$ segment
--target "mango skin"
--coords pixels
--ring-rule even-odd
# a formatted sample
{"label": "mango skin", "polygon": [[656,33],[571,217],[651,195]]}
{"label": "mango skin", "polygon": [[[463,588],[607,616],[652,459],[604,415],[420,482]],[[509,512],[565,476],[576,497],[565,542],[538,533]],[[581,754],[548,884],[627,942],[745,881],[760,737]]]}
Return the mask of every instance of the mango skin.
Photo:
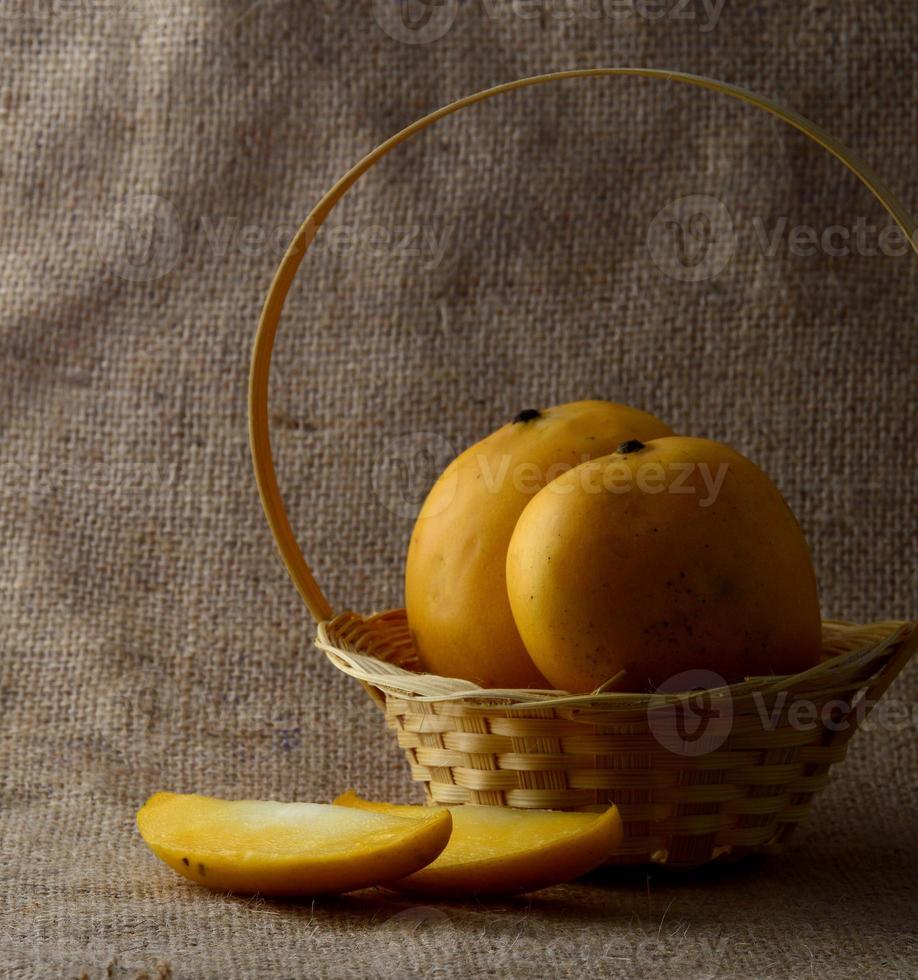
{"label": "mango skin", "polygon": [[507,550],[515,524],[531,497],[552,478],[588,459],[607,454],[626,439],[647,439],[672,433],[668,426],[648,413],[616,403],[590,400],[564,404],[531,414],[537,416],[508,423],[458,456],[440,476],[421,507],[409,545],[406,564],[405,598],[408,620],[422,665],[428,673],[470,680],[484,687],[545,689],[551,686],[533,664],[516,628],[508,599],[505,574]]}
{"label": "mango skin", "polygon": [[[529,502],[516,525],[507,554],[507,589],[515,621],[532,660],[555,687],[575,693],[591,692],[624,670],[626,674],[610,689],[649,692],[685,671],[711,671],[731,684],[747,676],[790,674],[815,666],[820,660],[821,625],[816,578],[803,532],[777,488],[755,464],[727,446],[706,439],[671,437],[652,440],[642,449],[593,460],[557,478]],[[660,490],[646,491],[661,482],[653,464],[661,464],[664,475]],[[718,492],[711,494],[719,471],[725,475]]]}

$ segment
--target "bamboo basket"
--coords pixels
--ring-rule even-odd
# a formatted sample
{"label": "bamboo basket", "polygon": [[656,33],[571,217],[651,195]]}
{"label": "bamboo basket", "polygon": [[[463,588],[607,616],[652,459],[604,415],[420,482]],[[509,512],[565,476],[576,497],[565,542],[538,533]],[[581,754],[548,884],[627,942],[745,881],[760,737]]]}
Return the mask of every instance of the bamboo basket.
{"label": "bamboo basket", "polygon": [[[268,430],[268,380],[273,343],[286,296],[305,252],[334,206],[361,176],[397,145],[455,111],[515,89],[577,77],[632,75],[693,85],[722,93],[772,113],[822,145],[867,185],[904,231],[916,252],[915,226],[894,196],[871,172],[827,134],[798,115],[748,91],[702,77],[643,68],[614,68],[569,71],[523,79],[471,95],[416,121],[365,156],[321,198],[293,240],[278,269],[264,305],[253,352],[249,396],[250,439],[257,483],[268,522],[288,571],[317,624],[317,644],[335,667],[358,680],[381,708],[432,804],[494,804],[525,808],[590,809],[612,802],[620,806],[626,838],[613,864],[660,863],[681,868],[755,852],[776,853],[810,809],[814,796],[828,783],[830,767],[844,759],[850,739],[918,645],[918,623],[823,624],[824,656],[820,665],[799,675],[754,678],[712,691],[676,694],[597,693],[577,696],[555,691],[483,690],[470,682],[420,673],[404,609],[366,616],[347,611],[334,616],[294,537],[277,484]],[[801,722],[800,703],[810,723]]]}

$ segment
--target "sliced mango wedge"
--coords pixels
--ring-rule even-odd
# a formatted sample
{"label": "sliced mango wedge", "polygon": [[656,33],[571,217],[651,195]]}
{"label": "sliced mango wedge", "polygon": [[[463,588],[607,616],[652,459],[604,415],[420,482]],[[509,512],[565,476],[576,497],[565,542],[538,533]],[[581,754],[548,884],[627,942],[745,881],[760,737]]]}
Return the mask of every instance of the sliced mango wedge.
{"label": "sliced mango wedge", "polygon": [[[386,886],[396,890],[441,897],[468,895],[502,895],[533,890],[569,881],[603,864],[617,849],[623,837],[622,823],[617,809],[613,806],[601,812],[567,812],[543,810],[523,810],[495,806],[463,805],[449,808],[453,821],[453,833],[444,851],[429,865]],[[334,800],[335,805],[369,812],[425,820],[430,811],[448,808],[404,805],[367,801],[350,790]]]}
{"label": "sliced mango wedge", "polygon": [[407,815],[352,809],[324,804],[245,800],[228,801],[199,795],[162,792],[154,794],[136,814],[140,834],[154,853],[180,874],[208,888],[245,894],[304,896],[346,892],[410,875],[435,859],[449,841],[452,823],[450,812],[430,809],[427,819],[406,819]]}

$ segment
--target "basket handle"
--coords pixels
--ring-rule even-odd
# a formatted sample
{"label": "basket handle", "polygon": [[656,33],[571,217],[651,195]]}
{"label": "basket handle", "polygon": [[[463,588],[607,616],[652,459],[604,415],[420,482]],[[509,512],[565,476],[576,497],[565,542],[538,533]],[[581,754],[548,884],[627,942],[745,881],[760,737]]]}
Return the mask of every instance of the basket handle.
{"label": "basket handle", "polygon": [[527,87],[570,78],[627,75],[684,83],[724,94],[770,113],[807,135],[837,158],[867,186],[904,232],[914,251],[918,253],[915,223],[894,195],[875,174],[823,130],[796,113],[748,90],[701,76],[657,69],[624,67],[569,70],[529,77],[501,84],[453,102],[421,118],[380,144],[349,170],[318,201],[291,242],[275,274],[262,310],[253,348],[249,384],[249,437],[257,485],[267,520],[284,563],[299,592],[317,623],[331,618],[331,607],[307,564],[291,528],[277,482],[270,442],[268,408],[269,371],[275,336],[285,300],[303,256],[333,208],[362,175],[399,144],[456,111],[498,95]]}

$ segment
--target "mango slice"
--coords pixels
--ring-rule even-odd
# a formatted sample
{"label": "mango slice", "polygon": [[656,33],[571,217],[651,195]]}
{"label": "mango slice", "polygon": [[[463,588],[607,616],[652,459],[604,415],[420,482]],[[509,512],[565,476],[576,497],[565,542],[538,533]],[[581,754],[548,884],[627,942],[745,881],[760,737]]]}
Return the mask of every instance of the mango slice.
{"label": "mango slice", "polygon": [[425,819],[405,819],[408,815],[358,810],[324,804],[245,800],[228,801],[194,794],[157,793],[136,814],[140,834],[154,853],[180,874],[208,888],[245,894],[280,896],[307,896],[345,892],[408,876],[436,858],[449,841],[452,824],[450,812],[431,809]]}
{"label": "mango slice", "polygon": [[426,821],[431,810],[450,809],[453,822],[453,833],[444,851],[426,867],[386,885],[395,890],[442,897],[469,895],[504,895],[533,890],[569,881],[603,864],[617,849],[623,837],[622,823],[617,809],[613,806],[601,812],[567,812],[543,810],[523,810],[496,806],[464,805],[447,808],[403,805],[366,801],[350,790],[334,800],[335,806]]}

